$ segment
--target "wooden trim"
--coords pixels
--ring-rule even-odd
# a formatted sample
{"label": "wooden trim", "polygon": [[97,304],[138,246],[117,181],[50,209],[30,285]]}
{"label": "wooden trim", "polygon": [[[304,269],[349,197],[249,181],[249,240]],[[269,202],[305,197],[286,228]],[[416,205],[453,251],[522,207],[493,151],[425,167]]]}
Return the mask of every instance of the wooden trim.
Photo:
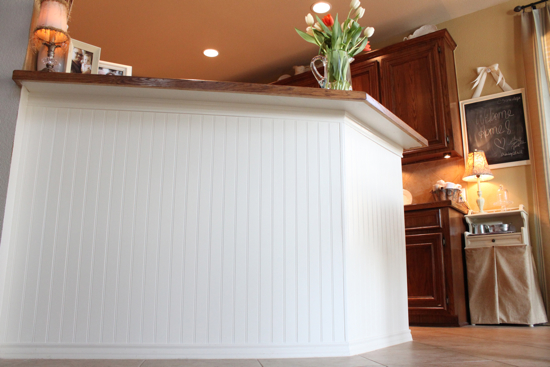
{"label": "wooden trim", "polygon": [[200,91],[211,92],[223,92],[244,93],[280,96],[332,99],[350,101],[367,101],[367,93],[360,91],[339,91],[333,90],[262,84],[199,80],[157,78],[126,76],[113,76],[67,73],[46,73],[34,71],[28,71],[14,70],[12,78],[20,87],[24,81],[59,83],[126,87]]}
{"label": "wooden trim", "polygon": [[468,212],[467,208],[461,204],[455,203],[450,200],[434,202],[418,204],[406,205],[404,207],[405,212],[428,209],[444,208],[449,207],[463,214],[467,214]]}

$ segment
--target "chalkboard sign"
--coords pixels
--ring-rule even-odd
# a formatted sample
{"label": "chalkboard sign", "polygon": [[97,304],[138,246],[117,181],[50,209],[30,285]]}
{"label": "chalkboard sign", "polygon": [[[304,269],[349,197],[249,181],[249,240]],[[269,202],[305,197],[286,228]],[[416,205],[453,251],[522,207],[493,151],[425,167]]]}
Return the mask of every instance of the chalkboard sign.
{"label": "chalkboard sign", "polygon": [[483,150],[491,169],[529,164],[528,138],[524,110],[524,93],[522,89],[506,92],[464,101],[461,102],[462,120],[465,154],[474,150]]}

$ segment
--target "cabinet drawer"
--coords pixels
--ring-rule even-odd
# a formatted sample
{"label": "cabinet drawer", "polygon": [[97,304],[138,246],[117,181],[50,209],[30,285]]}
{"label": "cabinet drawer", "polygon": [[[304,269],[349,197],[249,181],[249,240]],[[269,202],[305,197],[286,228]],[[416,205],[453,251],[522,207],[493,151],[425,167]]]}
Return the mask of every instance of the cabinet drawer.
{"label": "cabinet drawer", "polygon": [[501,234],[473,236],[467,236],[466,241],[466,248],[483,247],[514,245],[523,244],[522,235],[521,233],[512,233],[510,234]]}
{"label": "cabinet drawer", "polygon": [[405,213],[405,229],[408,231],[414,230],[418,230],[435,229],[442,228],[441,219],[441,214],[440,209],[432,209],[428,210],[424,210],[416,212],[409,212]]}

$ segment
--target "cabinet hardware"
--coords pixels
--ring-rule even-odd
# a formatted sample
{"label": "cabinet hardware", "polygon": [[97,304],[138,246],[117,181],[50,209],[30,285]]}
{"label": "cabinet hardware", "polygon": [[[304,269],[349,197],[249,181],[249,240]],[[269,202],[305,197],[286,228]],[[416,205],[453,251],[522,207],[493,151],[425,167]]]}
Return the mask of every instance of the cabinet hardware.
{"label": "cabinet hardware", "polygon": [[442,243],[445,248],[446,245],[446,240],[444,237]]}
{"label": "cabinet hardware", "polygon": [[492,239],[493,244],[495,242],[497,241],[494,239]]}
{"label": "cabinet hardware", "polygon": [[450,142],[450,139],[448,135],[447,134],[446,139],[447,144],[451,143]]}
{"label": "cabinet hardware", "polygon": [[449,305],[449,297],[446,297],[446,304]]}
{"label": "cabinet hardware", "polygon": [[441,53],[441,49],[439,45],[438,48],[438,53]]}

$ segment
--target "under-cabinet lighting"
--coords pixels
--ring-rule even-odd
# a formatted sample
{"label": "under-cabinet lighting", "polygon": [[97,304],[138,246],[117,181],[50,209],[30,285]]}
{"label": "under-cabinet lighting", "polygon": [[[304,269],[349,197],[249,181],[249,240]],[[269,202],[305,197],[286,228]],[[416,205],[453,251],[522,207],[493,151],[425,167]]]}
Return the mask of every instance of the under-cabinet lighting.
{"label": "under-cabinet lighting", "polygon": [[331,4],[327,2],[316,2],[318,3],[314,3],[311,8],[313,12],[320,14],[322,14],[328,12],[331,8]]}
{"label": "under-cabinet lighting", "polygon": [[447,159],[451,158],[451,155],[447,153],[448,154],[445,154],[443,158]]}
{"label": "under-cabinet lighting", "polygon": [[203,52],[205,56],[210,57],[214,57],[218,56],[219,52],[217,50],[213,49],[207,49]]}

